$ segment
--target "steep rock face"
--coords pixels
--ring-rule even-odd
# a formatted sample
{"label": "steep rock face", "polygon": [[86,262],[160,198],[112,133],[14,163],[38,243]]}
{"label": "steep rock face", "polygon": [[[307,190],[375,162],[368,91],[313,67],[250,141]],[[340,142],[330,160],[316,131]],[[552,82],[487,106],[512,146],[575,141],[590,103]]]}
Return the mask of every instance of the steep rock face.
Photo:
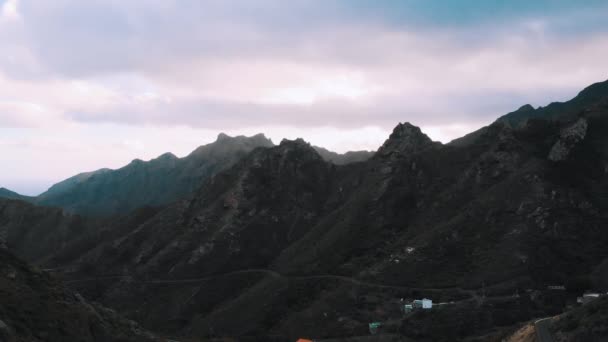
{"label": "steep rock face", "polygon": [[108,216],[114,214],[126,213],[134,209],[146,206],[158,206],[165,205],[188,195],[195,191],[205,179],[233,165],[242,157],[257,147],[268,147],[273,146],[272,142],[260,134],[249,138],[241,136],[233,138],[221,133],[216,142],[200,147],[184,158],[180,159],[169,153],[147,162],[135,160],[128,165],[118,170],[103,169],[93,172],[81,174],[55,185],[35,199],[35,203],[43,205],[60,207],[71,213],[96,216]]}
{"label": "steep rock face", "polygon": [[[416,169],[423,177],[415,182],[423,186],[425,192],[418,192],[415,211],[406,216],[395,216],[391,224],[398,231],[399,239],[390,247],[385,248],[386,260],[372,267],[375,273],[390,276],[386,281],[398,283],[404,282],[421,286],[460,285],[476,287],[483,283],[496,283],[520,277],[532,283],[566,282],[576,274],[585,274],[596,263],[606,257],[600,246],[608,237],[600,228],[606,218],[603,213],[608,203],[600,191],[608,185],[602,176],[602,161],[592,155],[600,154],[606,141],[597,128],[605,127],[605,118],[589,121],[589,132],[593,131],[570,156],[566,165],[555,165],[545,159],[557,137],[580,124],[569,122],[558,125],[547,121],[535,122],[515,130],[507,126],[494,125],[473,144],[466,147],[451,147],[421,155]],[[391,186],[390,198],[397,197],[401,191]],[[587,246],[584,258],[578,251],[581,245]],[[553,265],[551,260],[559,260],[559,267]],[[584,226],[589,228],[583,231],[578,228]],[[402,169],[407,170],[407,163]]]}
{"label": "steep rock face", "polygon": [[326,162],[305,141],[284,141],[275,148],[257,150],[229,170],[213,177],[189,200],[181,201],[163,210],[125,236],[103,248],[98,248],[85,258],[107,273],[120,272],[126,266],[139,273],[150,274],[200,276],[245,268],[266,267],[283,247],[302,236],[319,218],[331,201],[332,176],[335,172],[333,166]]}
{"label": "steep rock face", "polygon": [[408,123],[401,123],[394,128],[394,129],[388,140],[381,146],[377,153],[379,156],[402,155],[412,154],[420,151],[433,145],[432,141],[428,136],[421,132],[420,128]]}
{"label": "steep rock face", "polygon": [[157,337],[139,327],[135,322],[124,319],[115,312],[97,305],[88,304],[80,295],[72,293],[61,284],[46,273],[31,267],[12,256],[4,249],[0,249],[0,339],[7,342],[26,341],[89,341],[93,342],[146,341],[161,341]]}
{"label": "steep rock face", "polygon": [[554,144],[548,156],[549,160],[556,161],[562,161],[566,160],[572,149],[586,137],[588,125],[586,118],[580,118],[577,122],[563,130],[560,134],[559,140]]}

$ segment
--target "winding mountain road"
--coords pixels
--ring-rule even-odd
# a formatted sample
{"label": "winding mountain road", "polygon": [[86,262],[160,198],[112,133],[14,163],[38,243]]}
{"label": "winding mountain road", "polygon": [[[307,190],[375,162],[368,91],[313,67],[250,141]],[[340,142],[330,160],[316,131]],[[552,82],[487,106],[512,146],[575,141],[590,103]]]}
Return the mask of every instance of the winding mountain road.
{"label": "winding mountain road", "polygon": [[541,319],[535,322],[535,328],[537,336],[537,341],[540,342],[554,342],[554,340],[551,334],[549,329],[551,322],[551,317],[547,318]]}
{"label": "winding mountain road", "polygon": [[64,283],[69,284],[87,282],[105,280],[127,279],[136,282],[148,284],[176,284],[197,283],[220,277],[240,274],[255,273],[262,273],[277,278],[283,278],[283,276],[274,271],[263,269],[248,269],[244,270],[240,270],[227,273],[198,278],[178,279],[164,279],[148,280],[136,279],[132,276],[128,275],[115,275],[103,276],[70,280],[65,280]]}
{"label": "winding mountain road", "polygon": [[144,284],[185,284],[202,282],[216,278],[233,275],[254,273],[263,274],[274,278],[281,279],[308,280],[335,280],[345,282],[357,286],[406,291],[436,292],[453,291],[466,295],[471,298],[454,302],[448,302],[442,304],[453,304],[470,300],[480,301],[479,296],[476,291],[457,287],[435,288],[425,288],[389,285],[359,280],[351,277],[332,275],[291,276],[281,274],[275,271],[267,269],[246,269],[198,278],[180,279],[155,279],[149,280],[141,279],[137,279],[130,275],[110,275],[79,279],[65,280],[64,283],[69,284],[92,282],[107,280],[120,280],[122,279]]}

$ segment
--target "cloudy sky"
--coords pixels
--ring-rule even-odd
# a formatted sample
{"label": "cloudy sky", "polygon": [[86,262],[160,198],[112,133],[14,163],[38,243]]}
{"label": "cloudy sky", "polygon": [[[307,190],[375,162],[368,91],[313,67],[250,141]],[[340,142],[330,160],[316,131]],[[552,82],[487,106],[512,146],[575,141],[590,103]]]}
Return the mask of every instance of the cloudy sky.
{"label": "cloudy sky", "polygon": [[433,139],[445,142],[480,127],[526,103],[538,106],[570,98],[587,85],[608,78],[608,1],[537,0],[486,1],[466,0],[87,0],[0,0],[0,185],[27,194],[37,194],[55,182],[82,171],[121,166],[136,158],[149,159],[169,150],[182,157],[199,145],[212,142],[220,131],[233,135],[263,132],[277,143],[283,138],[301,138],[340,152],[356,149],[376,149],[398,122],[408,121],[422,127]]}

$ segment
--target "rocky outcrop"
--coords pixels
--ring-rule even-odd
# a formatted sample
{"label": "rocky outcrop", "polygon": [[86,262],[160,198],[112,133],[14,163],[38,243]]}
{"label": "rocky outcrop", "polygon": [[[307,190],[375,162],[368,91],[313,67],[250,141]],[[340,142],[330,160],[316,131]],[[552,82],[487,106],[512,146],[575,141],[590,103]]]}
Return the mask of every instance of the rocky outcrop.
{"label": "rocky outcrop", "polygon": [[567,159],[571,152],[579,143],[585,139],[588,127],[588,121],[584,118],[580,118],[576,123],[562,130],[559,136],[559,140],[554,144],[549,153],[548,159],[555,162],[559,161],[563,161]]}
{"label": "rocky outcrop", "polygon": [[425,134],[418,127],[406,122],[398,124],[394,129],[388,140],[379,148],[377,155],[385,157],[393,155],[395,156],[399,155],[404,156],[411,155],[436,144]]}

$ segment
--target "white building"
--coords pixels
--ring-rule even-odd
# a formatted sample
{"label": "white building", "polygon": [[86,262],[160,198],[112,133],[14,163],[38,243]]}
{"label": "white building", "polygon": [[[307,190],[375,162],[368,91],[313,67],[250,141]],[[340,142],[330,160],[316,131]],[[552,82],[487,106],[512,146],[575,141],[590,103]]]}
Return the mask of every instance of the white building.
{"label": "white building", "polygon": [[426,299],[418,300],[414,300],[413,302],[413,306],[414,308],[431,309],[433,304],[432,300],[428,299],[424,298]]}
{"label": "white building", "polygon": [[578,297],[576,301],[580,304],[586,304],[597,299],[603,295],[599,293],[584,293],[582,297]]}

